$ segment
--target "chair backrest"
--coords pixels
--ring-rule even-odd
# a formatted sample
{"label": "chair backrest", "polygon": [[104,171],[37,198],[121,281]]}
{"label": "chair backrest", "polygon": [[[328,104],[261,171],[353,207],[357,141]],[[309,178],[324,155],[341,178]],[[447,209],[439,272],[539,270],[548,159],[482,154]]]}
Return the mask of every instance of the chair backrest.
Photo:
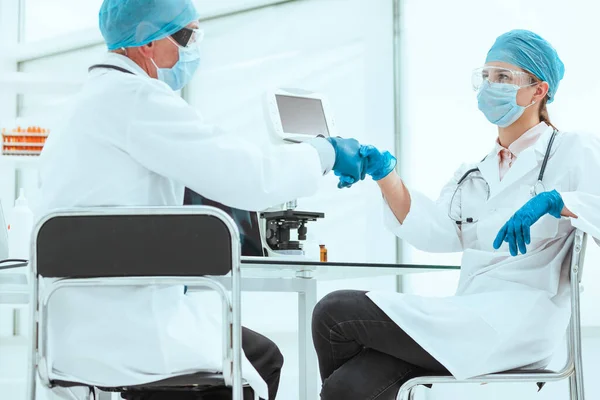
{"label": "chair backrest", "polygon": [[234,262],[239,262],[240,251],[239,234],[234,222],[223,211],[210,207],[179,207],[175,208],[97,208],[63,211],[52,214],[40,221],[35,230],[33,243],[34,273],[49,278],[142,277],[224,275],[231,271]]}

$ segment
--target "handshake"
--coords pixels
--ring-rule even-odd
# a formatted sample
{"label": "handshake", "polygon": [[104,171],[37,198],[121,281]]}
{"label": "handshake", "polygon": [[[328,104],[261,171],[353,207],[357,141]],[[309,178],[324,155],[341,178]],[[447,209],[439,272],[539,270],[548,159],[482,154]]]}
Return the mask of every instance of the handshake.
{"label": "handshake", "polygon": [[339,177],[338,188],[348,188],[369,175],[376,181],[383,179],[393,171],[397,163],[397,159],[387,151],[381,152],[373,146],[367,146],[361,145],[356,139],[333,138],[326,138],[332,145],[335,151],[335,162],[333,168],[335,175]]}

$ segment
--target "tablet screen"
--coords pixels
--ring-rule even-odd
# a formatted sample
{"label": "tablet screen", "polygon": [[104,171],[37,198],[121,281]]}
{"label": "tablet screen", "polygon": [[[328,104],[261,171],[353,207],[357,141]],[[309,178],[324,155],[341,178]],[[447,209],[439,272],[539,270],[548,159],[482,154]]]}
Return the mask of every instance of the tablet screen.
{"label": "tablet screen", "polygon": [[322,101],[318,99],[281,95],[276,95],[276,99],[284,134],[296,134],[316,136],[318,135],[329,136],[329,130],[327,124]]}

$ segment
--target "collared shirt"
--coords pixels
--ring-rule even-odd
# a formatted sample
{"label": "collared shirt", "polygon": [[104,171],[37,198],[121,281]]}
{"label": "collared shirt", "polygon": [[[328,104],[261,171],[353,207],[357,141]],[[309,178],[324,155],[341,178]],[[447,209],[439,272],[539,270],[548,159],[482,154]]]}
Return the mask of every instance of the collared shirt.
{"label": "collared shirt", "polygon": [[499,169],[500,179],[501,181],[520,153],[537,142],[540,137],[546,130],[548,126],[545,122],[541,122],[526,132],[516,140],[507,148],[503,147],[499,142],[498,138],[496,142],[496,149],[499,156]]}

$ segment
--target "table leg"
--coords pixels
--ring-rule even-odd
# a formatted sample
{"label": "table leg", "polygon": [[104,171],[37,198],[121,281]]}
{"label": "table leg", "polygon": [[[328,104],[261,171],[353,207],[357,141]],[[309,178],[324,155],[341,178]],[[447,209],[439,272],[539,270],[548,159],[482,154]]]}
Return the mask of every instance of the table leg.
{"label": "table leg", "polygon": [[98,400],[110,400],[114,397],[113,394],[114,393],[106,392],[99,392],[98,395]]}
{"label": "table leg", "polygon": [[299,400],[313,400],[318,399],[319,388],[317,356],[313,345],[311,327],[312,313],[317,301],[317,281],[314,279],[306,279],[302,282],[303,290],[298,293],[298,333],[299,355]]}

